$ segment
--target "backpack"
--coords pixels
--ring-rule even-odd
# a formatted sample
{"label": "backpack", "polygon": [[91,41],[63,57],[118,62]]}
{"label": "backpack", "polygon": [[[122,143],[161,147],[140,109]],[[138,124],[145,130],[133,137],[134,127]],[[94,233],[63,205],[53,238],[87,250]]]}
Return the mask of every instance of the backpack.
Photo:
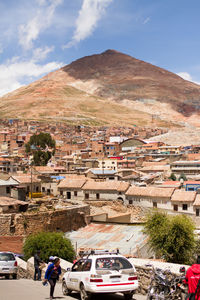
{"label": "backpack", "polygon": [[196,293],[191,293],[187,295],[189,296],[185,299],[190,300],[195,300],[196,295],[200,286],[200,279],[199,279],[195,292]]}

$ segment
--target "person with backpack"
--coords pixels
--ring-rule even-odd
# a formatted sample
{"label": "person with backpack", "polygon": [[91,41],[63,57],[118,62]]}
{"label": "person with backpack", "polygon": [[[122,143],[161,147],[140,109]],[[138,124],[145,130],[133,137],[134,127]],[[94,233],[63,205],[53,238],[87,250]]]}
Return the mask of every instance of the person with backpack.
{"label": "person with backpack", "polygon": [[197,261],[197,263],[192,265],[187,271],[185,279],[184,284],[188,285],[188,294],[186,298],[188,300],[200,300],[200,256],[198,256]]}
{"label": "person with backpack", "polygon": [[49,281],[50,287],[50,300],[54,299],[53,298],[54,291],[56,283],[56,282],[59,278],[59,276],[61,273],[60,260],[59,258],[55,258],[53,262],[48,267],[45,273],[45,278],[43,282],[44,285],[47,281]]}

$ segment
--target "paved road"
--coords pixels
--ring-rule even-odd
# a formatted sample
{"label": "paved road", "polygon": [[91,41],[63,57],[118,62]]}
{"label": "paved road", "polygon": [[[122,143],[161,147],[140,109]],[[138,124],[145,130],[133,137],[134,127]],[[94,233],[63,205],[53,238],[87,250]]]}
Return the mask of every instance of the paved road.
{"label": "paved road", "polygon": [[[10,280],[0,279],[0,300],[42,300],[49,299],[49,286],[46,287],[42,286],[41,282],[36,282],[32,280],[23,279],[17,280]],[[79,299],[79,295],[77,293],[73,293],[72,296],[63,296],[61,289],[61,284],[57,284],[54,296],[57,297],[54,299],[73,300],[77,300]],[[99,295],[94,298],[96,300],[123,300],[124,298],[120,295],[107,295],[105,296]],[[134,295],[133,300],[144,300],[147,298],[146,297],[139,295]]]}

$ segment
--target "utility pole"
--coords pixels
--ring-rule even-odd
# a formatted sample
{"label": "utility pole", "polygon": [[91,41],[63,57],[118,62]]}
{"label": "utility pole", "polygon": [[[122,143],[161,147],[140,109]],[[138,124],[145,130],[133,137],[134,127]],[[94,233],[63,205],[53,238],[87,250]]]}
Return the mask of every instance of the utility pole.
{"label": "utility pole", "polygon": [[31,201],[32,199],[32,186],[33,182],[32,177],[32,163],[31,166]]}

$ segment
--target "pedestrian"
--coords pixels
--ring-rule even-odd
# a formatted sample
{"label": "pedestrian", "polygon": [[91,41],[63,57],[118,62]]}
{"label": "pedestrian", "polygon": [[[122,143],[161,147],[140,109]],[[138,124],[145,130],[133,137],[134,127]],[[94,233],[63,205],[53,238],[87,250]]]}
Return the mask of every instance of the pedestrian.
{"label": "pedestrian", "polygon": [[35,282],[36,280],[40,281],[41,279],[41,273],[40,264],[43,264],[43,262],[40,257],[40,250],[37,250],[37,251],[34,256],[34,266],[35,270],[34,274],[34,278]]}
{"label": "pedestrian", "polygon": [[56,257],[52,256],[50,256],[49,259],[48,266],[47,267],[51,264],[52,264]]}
{"label": "pedestrian", "polygon": [[54,291],[56,283],[56,282],[59,278],[59,276],[61,273],[60,260],[59,258],[55,258],[53,262],[48,267],[45,274],[44,284],[48,281],[49,281],[50,287],[50,300],[54,299],[53,298]]}
{"label": "pedestrian", "polygon": [[184,283],[188,285],[188,294],[186,299],[189,300],[200,300],[200,256],[198,256],[197,261],[197,263],[192,265],[187,271],[186,276]]}

